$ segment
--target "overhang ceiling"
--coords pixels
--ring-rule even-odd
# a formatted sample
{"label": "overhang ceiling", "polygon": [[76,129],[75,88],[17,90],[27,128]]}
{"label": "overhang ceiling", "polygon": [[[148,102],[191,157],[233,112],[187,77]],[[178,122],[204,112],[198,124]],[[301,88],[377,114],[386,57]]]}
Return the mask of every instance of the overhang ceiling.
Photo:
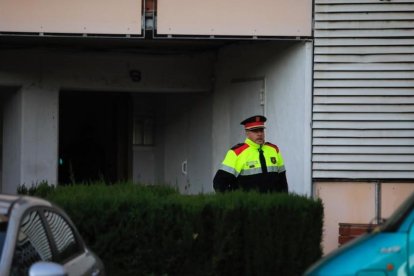
{"label": "overhang ceiling", "polygon": [[[188,39],[156,39],[113,37],[93,37],[71,36],[47,36],[25,35],[8,35],[0,34],[0,49],[22,49],[45,48],[52,48],[76,50],[125,52],[150,54],[153,53],[186,53],[195,52],[216,51],[223,47],[238,44],[250,44],[269,43],[270,40],[216,39],[201,38],[197,39],[192,38]],[[277,40],[276,46],[283,48],[295,41],[293,40]]]}

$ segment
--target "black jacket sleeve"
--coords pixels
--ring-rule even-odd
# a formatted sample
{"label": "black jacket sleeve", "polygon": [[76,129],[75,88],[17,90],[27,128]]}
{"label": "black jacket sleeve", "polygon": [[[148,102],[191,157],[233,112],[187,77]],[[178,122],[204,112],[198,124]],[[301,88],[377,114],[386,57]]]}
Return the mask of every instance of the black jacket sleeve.
{"label": "black jacket sleeve", "polygon": [[227,172],[222,170],[218,170],[213,180],[213,186],[215,190],[215,191],[222,192],[223,192],[236,189],[236,177],[233,175]]}
{"label": "black jacket sleeve", "polygon": [[279,174],[278,189],[280,192],[284,192],[288,193],[288,185],[286,175],[286,171],[283,172]]}

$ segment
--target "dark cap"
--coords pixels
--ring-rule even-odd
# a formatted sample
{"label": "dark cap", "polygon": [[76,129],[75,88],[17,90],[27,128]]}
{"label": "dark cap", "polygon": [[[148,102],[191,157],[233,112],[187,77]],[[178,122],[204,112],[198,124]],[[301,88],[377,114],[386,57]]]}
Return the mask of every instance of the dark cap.
{"label": "dark cap", "polygon": [[266,117],[265,117],[261,115],[256,115],[246,119],[241,122],[241,125],[244,125],[245,130],[261,129],[265,128],[264,123],[267,120]]}

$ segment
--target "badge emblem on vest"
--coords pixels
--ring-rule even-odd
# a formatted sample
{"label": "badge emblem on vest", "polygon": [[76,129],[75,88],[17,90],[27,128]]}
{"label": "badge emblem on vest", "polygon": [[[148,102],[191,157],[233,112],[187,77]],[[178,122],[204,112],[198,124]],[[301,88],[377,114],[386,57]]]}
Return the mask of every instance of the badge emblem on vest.
{"label": "badge emblem on vest", "polygon": [[276,157],[271,157],[271,160],[272,164],[276,164],[277,160],[276,161]]}

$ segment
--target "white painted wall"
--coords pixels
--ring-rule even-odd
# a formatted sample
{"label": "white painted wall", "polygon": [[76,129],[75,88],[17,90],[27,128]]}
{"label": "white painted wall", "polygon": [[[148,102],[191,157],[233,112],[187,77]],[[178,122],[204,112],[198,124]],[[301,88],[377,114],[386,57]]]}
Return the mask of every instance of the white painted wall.
{"label": "white painted wall", "polygon": [[164,167],[165,182],[179,189],[181,193],[192,194],[196,194],[206,192],[212,192],[212,188],[210,179],[211,171],[211,155],[212,147],[211,130],[212,126],[211,117],[211,94],[207,93],[199,94],[191,94],[185,93],[170,95],[164,99],[165,116],[163,122],[163,129]]}
{"label": "white painted wall", "polygon": [[58,132],[58,99],[59,95],[57,87],[43,85],[35,86],[23,86],[20,90],[22,94],[22,124],[21,179],[21,183],[28,185],[42,181],[46,181],[50,184],[57,184]]}
{"label": "white painted wall", "polygon": [[4,104],[3,123],[3,150],[2,155],[3,162],[2,185],[1,192],[15,194],[17,186],[21,183],[20,165],[21,161],[21,151],[22,119],[21,112],[22,92],[18,91],[6,97]]}
{"label": "white painted wall", "polygon": [[[310,163],[310,130],[311,100],[312,42],[298,42],[285,44],[269,43],[262,45],[249,45],[234,47],[229,47],[221,50],[216,72],[216,81],[214,93],[213,116],[213,175],[218,168],[227,150],[234,144],[243,141],[232,141],[230,131],[234,123],[238,125],[240,121],[231,120],[229,113],[232,103],[237,97],[237,91],[232,90],[232,80],[247,78],[264,78],[266,83],[265,92],[266,99],[265,114],[268,119],[266,132],[267,140],[278,145],[285,160],[290,191],[302,194],[310,194],[311,188]],[[239,133],[243,132],[242,125]]]}
{"label": "white painted wall", "polygon": [[29,187],[33,184],[45,181],[51,184],[57,184],[57,163],[58,141],[58,92],[56,88],[43,86],[35,86],[23,86],[17,91],[11,95],[5,105],[4,120],[3,153],[3,160],[5,160],[3,167],[3,192],[8,193],[16,193],[16,187],[20,184],[24,184]]}
{"label": "white painted wall", "polygon": [[[212,191],[210,179],[211,169],[211,97],[211,93],[147,93],[147,94],[134,94],[134,114],[149,114],[155,117],[155,144],[151,146],[134,146],[134,166],[133,178],[134,182],[149,184],[160,183],[165,183],[177,188],[180,192],[188,194],[195,194]],[[184,162],[186,173],[183,173],[182,168]]]}

